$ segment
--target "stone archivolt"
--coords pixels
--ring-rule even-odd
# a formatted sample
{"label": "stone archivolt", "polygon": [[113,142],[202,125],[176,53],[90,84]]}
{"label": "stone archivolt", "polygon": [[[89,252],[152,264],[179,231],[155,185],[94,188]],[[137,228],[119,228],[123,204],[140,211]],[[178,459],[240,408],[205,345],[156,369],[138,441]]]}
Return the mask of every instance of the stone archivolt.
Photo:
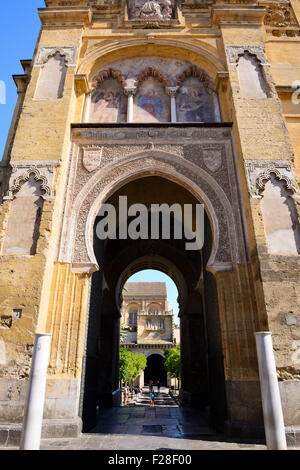
{"label": "stone archivolt", "polygon": [[[199,159],[195,163],[190,160],[186,152],[186,159],[174,154],[159,150],[159,145],[154,144],[154,150],[142,150],[140,146],[127,146],[125,156],[123,146],[119,146],[119,158],[105,165],[105,156],[110,146],[103,143],[99,146],[99,152],[103,151],[102,162],[103,167],[93,174],[86,172],[84,177],[80,172],[81,166],[77,159],[81,158],[81,151],[74,147],[73,158],[67,204],[68,210],[65,214],[65,227],[62,232],[67,236],[61,240],[60,261],[97,265],[93,251],[92,232],[91,228],[96,214],[100,206],[112,192],[114,187],[142,176],[148,173],[160,175],[191,188],[197,188],[197,197],[205,204],[214,229],[215,237],[215,243],[209,264],[223,265],[245,260],[245,242],[242,235],[241,222],[237,213],[239,204],[235,186],[227,175],[231,174],[234,179],[234,164],[232,160],[230,139],[225,139],[222,147],[209,144],[205,139],[199,147],[204,147],[203,154],[203,162]],[[202,128],[203,136],[208,136],[211,131]],[[131,130],[135,137],[134,142],[139,131]],[[213,177],[215,171],[223,173]],[[77,182],[79,177],[81,182],[79,188]],[[153,143],[157,140],[152,138]],[[97,151],[94,146],[93,151]]]}

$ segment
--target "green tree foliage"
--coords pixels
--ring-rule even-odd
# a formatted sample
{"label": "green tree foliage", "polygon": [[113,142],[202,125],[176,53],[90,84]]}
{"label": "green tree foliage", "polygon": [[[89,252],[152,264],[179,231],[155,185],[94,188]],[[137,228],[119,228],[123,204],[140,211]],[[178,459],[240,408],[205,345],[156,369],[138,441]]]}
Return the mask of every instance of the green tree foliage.
{"label": "green tree foliage", "polygon": [[147,362],[146,357],[142,354],[129,352],[125,346],[121,346],[120,351],[120,364],[119,377],[121,381],[126,382],[130,382],[131,380],[135,380],[138,376],[146,367]]}
{"label": "green tree foliage", "polygon": [[179,379],[181,375],[181,367],[180,348],[180,344],[178,344],[174,349],[166,350],[164,353],[165,357],[165,361],[164,366],[169,376],[170,377]]}

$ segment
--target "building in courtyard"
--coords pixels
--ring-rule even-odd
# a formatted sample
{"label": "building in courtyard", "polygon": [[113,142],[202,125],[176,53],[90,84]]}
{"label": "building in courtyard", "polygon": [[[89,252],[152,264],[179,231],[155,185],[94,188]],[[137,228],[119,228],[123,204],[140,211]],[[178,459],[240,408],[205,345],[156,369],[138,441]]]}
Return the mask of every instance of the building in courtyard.
{"label": "building in courtyard", "polygon": [[[259,332],[271,331],[288,445],[299,444],[300,428],[300,237],[299,232],[300,198],[299,186],[300,170],[300,3],[296,0],[46,0],[44,8],[37,10],[42,25],[33,56],[21,61],[25,73],[14,76],[18,98],[0,168],[0,308],[0,438],[8,443],[20,435],[36,332],[52,334],[45,400],[43,436],[75,436],[94,427],[97,419],[96,406],[108,407],[120,405],[119,372],[120,326],[123,287],[134,272],[155,268],[170,276],[177,285],[180,323],[181,367],[180,407],[205,407],[217,429],[231,436],[261,437],[265,434],[255,334]],[[193,245],[183,211],[197,226],[198,205],[204,206],[204,244]],[[157,229],[149,215],[153,204],[162,213],[162,204],[170,208],[170,233]],[[111,204],[116,223],[107,240],[101,237],[103,203]],[[141,208],[148,228],[141,234],[135,216]],[[147,324],[147,317],[139,314],[149,336],[157,334]],[[163,318],[167,327],[168,315],[153,315],[155,325]]]}
{"label": "building in courtyard", "polygon": [[176,343],[174,331],[175,327],[173,310],[169,310],[169,306],[167,298],[167,288],[165,282],[127,282],[124,287],[122,295],[123,299],[121,311],[121,345],[126,346],[128,350],[137,353],[144,354],[147,359],[147,367],[137,380],[137,384],[142,387],[151,381],[155,384],[159,382],[162,385],[172,385],[172,380],[168,378],[164,366],[165,350],[174,348]]}

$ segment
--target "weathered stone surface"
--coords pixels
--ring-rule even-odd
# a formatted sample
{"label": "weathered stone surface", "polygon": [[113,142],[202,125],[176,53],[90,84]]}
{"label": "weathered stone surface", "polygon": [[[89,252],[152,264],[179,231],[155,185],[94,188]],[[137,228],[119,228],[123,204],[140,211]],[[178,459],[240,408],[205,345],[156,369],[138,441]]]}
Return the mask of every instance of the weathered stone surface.
{"label": "weathered stone surface", "polygon": [[[242,432],[261,423],[257,365],[254,338],[254,331],[272,330],[286,424],[291,426],[289,439],[296,441],[300,420],[296,400],[300,371],[300,338],[299,255],[273,253],[267,242],[271,232],[266,228],[263,198],[264,188],[272,175],[284,182],[290,206],[296,211],[287,228],[299,227],[300,207],[297,179],[300,175],[299,104],[293,102],[299,95],[295,81],[299,79],[299,5],[292,0],[292,10],[286,5],[284,21],[280,22],[283,10],[277,6],[269,8],[263,25],[265,9],[257,5],[211,4],[209,8],[196,2],[184,1],[180,9],[173,5],[165,18],[127,18],[124,2],[89,2],[89,7],[75,8],[57,0],[54,10],[48,6],[39,12],[43,27],[37,43],[35,63],[24,63],[25,76],[16,78],[19,97],[1,167],[0,257],[0,420],[20,424],[23,414],[35,332],[44,330],[53,334],[45,412],[47,418],[75,419],[78,414],[79,395],[87,316],[89,278],[99,263],[94,259],[92,227],[99,203],[112,195],[125,183],[151,175],[170,179],[205,203],[212,227],[210,254],[205,259],[206,265],[210,256],[210,272],[217,285],[206,308],[220,324],[218,338],[214,337],[212,354],[227,384],[227,398],[231,429]],[[160,91],[171,85],[182,87],[187,78],[197,79],[214,94],[217,90],[223,121],[233,122],[233,127],[223,123],[201,124],[199,112],[197,123],[144,125],[124,124],[102,126],[84,123],[87,87],[94,77],[105,81],[105,72],[121,86],[137,87],[147,79],[158,80]],[[19,193],[32,176],[39,185],[39,197],[43,198],[35,249],[31,251],[32,234],[19,232],[11,223]],[[258,64],[254,96],[247,76],[239,71],[238,62],[243,63],[251,55],[250,62]],[[134,58],[149,65],[137,77],[137,83],[126,84],[128,65]],[[19,429],[12,427],[10,432],[0,429],[2,442],[16,442]],[[42,77],[58,53],[63,69]],[[170,68],[167,74],[147,63],[152,58]],[[64,427],[53,422],[52,435],[62,436]],[[66,422],[65,431],[76,434],[79,424]],[[203,288],[203,279],[199,274],[198,281],[188,285],[190,290]],[[186,348],[185,364],[193,363],[189,356],[194,344]],[[74,86],[76,73],[86,85],[82,88]],[[107,362],[116,367],[113,345]],[[30,210],[26,219],[34,221],[34,213]],[[118,64],[118,70],[110,71],[110,64]],[[169,103],[174,97],[164,96],[164,103]],[[70,131],[71,122],[81,124]],[[117,319],[110,324],[117,330]],[[14,312],[22,310],[20,317],[14,316]],[[186,60],[193,66],[185,69]],[[56,87],[51,87],[56,76]]]}

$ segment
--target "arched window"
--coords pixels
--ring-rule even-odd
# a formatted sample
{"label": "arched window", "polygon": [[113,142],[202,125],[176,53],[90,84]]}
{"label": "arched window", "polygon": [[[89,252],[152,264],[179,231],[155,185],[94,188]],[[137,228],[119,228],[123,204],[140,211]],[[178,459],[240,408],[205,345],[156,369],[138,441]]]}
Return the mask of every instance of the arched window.
{"label": "arched window", "polygon": [[129,325],[132,326],[137,326],[137,313],[138,313],[136,309],[130,309],[129,312]]}

